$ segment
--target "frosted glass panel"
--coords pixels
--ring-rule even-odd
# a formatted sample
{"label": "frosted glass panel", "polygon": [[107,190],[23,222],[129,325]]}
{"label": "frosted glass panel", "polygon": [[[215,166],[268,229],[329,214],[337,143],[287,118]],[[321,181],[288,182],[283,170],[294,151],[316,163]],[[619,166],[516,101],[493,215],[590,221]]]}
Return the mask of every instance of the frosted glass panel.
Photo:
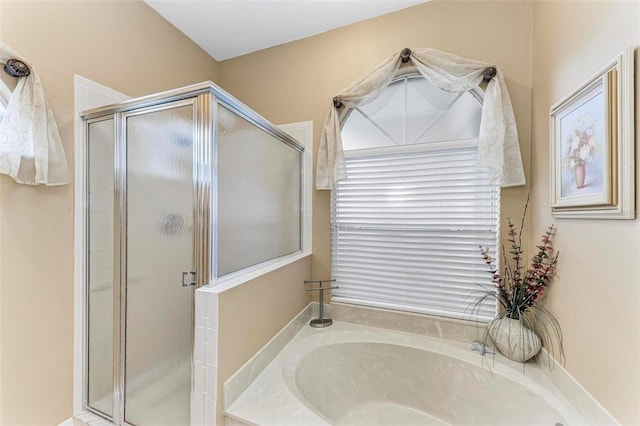
{"label": "frosted glass panel", "polygon": [[128,117],[127,122],[127,273],[125,385],[125,421],[135,425],[188,425],[191,369],[191,352],[193,287],[182,287],[182,272],[193,270],[193,106],[189,105]]}
{"label": "frosted glass panel", "polygon": [[220,276],[275,258],[298,251],[301,247],[301,200],[300,191],[301,153],[297,151],[228,109],[218,105],[218,137],[217,141],[218,189],[217,275]]}
{"label": "frosted glass panel", "polygon": [[89,153],[88,176],[88,224],[89,228],[88,247],[88,329],[89,334],[88,345],[88,406],[109,416],[113,416],[113,345],[114,251],[114,123],[111,119],[88,124],[88,148]]}

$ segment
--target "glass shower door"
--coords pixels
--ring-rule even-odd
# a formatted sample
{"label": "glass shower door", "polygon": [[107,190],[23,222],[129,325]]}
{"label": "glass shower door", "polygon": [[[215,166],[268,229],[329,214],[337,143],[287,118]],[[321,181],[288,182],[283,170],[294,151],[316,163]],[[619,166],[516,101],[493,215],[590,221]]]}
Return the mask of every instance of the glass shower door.
{"label": "glass shower door", "polygon": [[124,268],[125,294],[124,343],[124,421],[134,425],[189,425],[194,286],[188,285],[195,279],[194,264],[194,101],[182,101],[126,115],[126,223],[126,264]]}

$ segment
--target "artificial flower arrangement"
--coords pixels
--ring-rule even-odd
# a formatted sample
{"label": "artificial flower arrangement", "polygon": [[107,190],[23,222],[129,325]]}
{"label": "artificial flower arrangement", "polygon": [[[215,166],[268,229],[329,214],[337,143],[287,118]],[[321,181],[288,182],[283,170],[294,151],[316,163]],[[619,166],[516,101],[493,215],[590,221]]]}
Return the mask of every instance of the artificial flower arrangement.
{"label": "artificial flower arrangement", "polygon": [[[488,325],[484,338],[485,347],[489,336],[490,336],[502,354],[521,363],[536,355],[542,343],[550,355],[559,355],[560,359],[564,358],[561,328],[557,320],[553,314],[539,304],[556,271],[559,253],[554,253],[552,238],[554,231],[553,225],[546,230],[528,267],[523,260],[522,235],[529,199],[527,199],[522,217],[520,231],[507,217],[509,252],[502,246],[503,271],[499,273],[495,260],[489,255],[488,248],[480,247],[481,254],[492,276],[493,289],[487,291],[474,304],[476,308],[488,298],[495,298],[501,306],[500,312]],[[525,330],[519,331],[523,325]]]}
{"label": "artificial flower arrangement", "polygon": [[576,166],[585,165],[592,161],[596,153],[597,146],[594,133],[599,120],[592,119],[588,114],[583,114],[577,121],[577,125],[569,135],[566,141],[566,149],[564,157],[565,166],[574,170]]}

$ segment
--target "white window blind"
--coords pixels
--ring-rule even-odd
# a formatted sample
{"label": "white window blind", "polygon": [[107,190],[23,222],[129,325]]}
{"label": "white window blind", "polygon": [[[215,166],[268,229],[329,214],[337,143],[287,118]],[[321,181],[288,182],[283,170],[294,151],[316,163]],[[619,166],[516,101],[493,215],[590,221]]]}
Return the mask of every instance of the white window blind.
{"label": "white window blind", "polygon": [[346,160],[347,178],[339,183],[332,192],[332,274],[340,288],[334,291],[332,301],[360,304],[457,318],[487,320],[494,317],[497,306],[495,300],[489,299],[472,314],[470,306],[488,290],[492,289],[491,276],[479,252],[479,246],[489,247],[492,257],[496,252],[499,222],[499,187],[488,184],[488,171],[476,167],[476,145],[454,148],[455,144],[425,145],[420,147],[387,149],[377,154],[350,154]]}

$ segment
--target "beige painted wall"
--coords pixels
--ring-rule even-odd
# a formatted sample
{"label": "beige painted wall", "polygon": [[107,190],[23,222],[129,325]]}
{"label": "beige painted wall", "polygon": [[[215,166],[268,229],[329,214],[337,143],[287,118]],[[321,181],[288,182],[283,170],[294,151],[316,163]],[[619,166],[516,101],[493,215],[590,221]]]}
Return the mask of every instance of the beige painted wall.
{"label": "beige painted wall", "polygon": [[[48,188],[18,185],[6,176],[0,176],[0,344],[2,355],[0,366],[0,425],[55,425],[72,414],[73,284],[73,185]],[[0,39],[33,62],[41,77],[61,133],[70,168],[73,164],[74,122],[73,75],[78,74],[134,97],[207,80],[218,80],[218,63],[141,1],[53,1],[31,2],[1,0]]]}
{"label": "beige painted wall", "polygon": [[[496,63],[503,71],[513,101],[527,177],[529,160],[531,107],[531,2],[438,1],[432,2],[315,36],[229,60],[220,63],[220,82],[223,87],[271,121],[277,123],[284,123],[310,120],[314,121],[314,153],[317,153],[320,131],[330,101],[336,93],[360,77],[367,74],[375,65],[405,47],[433,47],[466,57]],[[314,240],[312,269],[314,280],[330,276],[330,218],[329,213],[330,195],[328,191],[316,191],[314,198]],[[526,187],[504,189],[502,199],[504,216],[518,217],[527,191]]]}
{"label": "beige painted wall", "polygon": [[567,370],[623,424],[640,424],[640,223],[638,219],[621,221],[603,220],[552,219],[549,213],[548,115],[550,106],[572,92],[629,46],[636,46],[636,154],[640,159],[640,70],[637,47],[640,43],[640,1],[567,2],[535,1],[533,8],[533,60],[534,66],[533,89],[532,209],[533,235],[541,235],[545,227],[553,223],[557,229],[555,244],[560,251],[559,273],[548,296],[549,307],[559,318],[564,334]]}
{"label": "beige painted wall", "polygon": [[217,417],[216,424],[223,425],[223,384],[231,376],[306,306],[306,294],[303,281],[310,278],[311,264],[311,255],[298,261],[234,288],[219,294],[218,362]]}

